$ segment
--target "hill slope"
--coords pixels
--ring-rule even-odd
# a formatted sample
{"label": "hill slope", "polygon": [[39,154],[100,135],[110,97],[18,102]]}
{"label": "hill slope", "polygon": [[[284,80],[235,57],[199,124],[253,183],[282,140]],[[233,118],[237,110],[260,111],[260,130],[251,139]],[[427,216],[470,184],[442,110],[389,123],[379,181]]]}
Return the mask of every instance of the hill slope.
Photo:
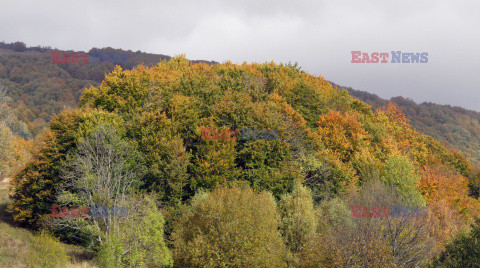
{"label": "hill slope", "polygon": [[340,88],[347,90],[351,95],[369,104],[374,110],[391,102],[395,103],[402,111],[409,120],[412,127],[425,134],[433,137],[443,142],[450,147],[458,150],[467,156],[476,165],[480,164],[480,112],[473,111],[458,107],[453,107],[449,105],[441,105],[428,102],[417,104],[412,100],[401,97],[394,97],[389,100],[383,99],[374,94],[336,85]]}
{"label": "hill slope", "polygon": [[[416,202],[422,203],[419,191],[427,201],[446,199],[463,214],[473,213],[475,200],[468,197],[467,176],[471,175],[472,165],[460,154],[446,149],[441,143],[412,129],[402,113],[393,105],[372,113],[371,107],[342,91],[334,90],[328,81],[320,77],[310,75],[291,66],[277,65],[273,63],[236,65],[228,63],[214,65],[200,64],[191,65],[185,58],[178,57],[150,68],[140,66],[130,71],[117,67],[100,86],[87,89],[82,95],[80,109],[64,111],[52,121],[46,147],[26,169],[18,174],[14,180],[16,187],[13,207],[18,221],[35,225],[44,213],[48,215],[51,202],[56,198],[55,186],[64,183],[61,174],[62,162],[69,152],[73,152],[84,136],[107,125],[109,129],[115,129],[122,137],[138,147],[138,154],[144,156],[146,172],[142,179],[141,188],[159,192],[166,204],[189,198],[200,189],[212,189],[217,185],[235,181],[248,184],[258,190],[268,190],[279,196],[290,190],[295,180],[304,180],[313,190],[317,201],[329,195],[337,195],[359,186],[360,182],[372,179],[390,180],[387,174],[397,174],[392,179],[404,187],[409,196],[416,196]],[[247,128],[255,130],[277,130],[279,140],[251,140],[211,141],[204,138],[205,127],[219,132]],[[389,170],[399,168],[403,171],[395,173]]]}
{"label": "hill slope", "polygon": [[[98,259],[108,261],[109,256],[119,256],[118,263],[150,261],[148,256],[159,256],[164,264],[179,266],[206,266],[191,263],[239,263],[228,258],[219,260],[210,253],[230,252],[241,261],[251,259],[252,253],[264,249],[271,253],[258,255],[258,263],[272,259],[271,251],[279,258],[274,262],[285,263],[300,249],[307,255],[296,255],[310,267],[335,266],[332,262],[349,263],[352,255],[357,255],[356,266],[363,261],[365,245],[385,245],[369,251],[370,256],[363,266],[383,255],[381,267],[406,266],[405,257],[397,258],[391,253],[404,245],[413,251],[401,253],[417,258],[420,246],[422,256],[414,261],[420,266],[429,262],[448,238],[479,213],[479,201],[469,196],[468,181],[472,173],[472,165],[462,154],[446,148],[442,143],[413,129],[404,115],[393,103],[373,112],[371,106],[351,96],[344,90],[336,90],[322,77],[308,74],[291,65],[266,64],[193,64],[183,57],[175,57],[149,68],[142,65],[129,71],[117,66],[99,86],[87,88],[82,94],[78,108],[65,110],[51,120],[49,130],[43,133],[31,160],[11,181],[14,189],[8,209],[16,221],[30,227],[39,227],[46,223],[67,241],[90,246],[98,252]],[[409,237],[415,232],[414,239],[398,247],[390,242],[391,218],[382,216],[375,220],[355,216],[348,208],[360,201],[364,199],[361,204],[416,207],[428,205],[428,220],[402,217],[392,237]],[[128,206],[131,215],[123,220],[100,219],[105,223],[99,225],[98,215],[72,219],[53,218],[52,206],[58,204],[71,207],[118,204]],[[290,233],[308,229],[311,249],[295,248],[296,238],[289,241]],[[134,257],[141,253],[141,259],[123,259],[124,252],[107,248],[129,246],[139,240],[142,245],[127,255]],[[144,193],[154,193],[147,206],[138,202]],[[341,248],[342,252],[323,254],[322,244],[331,249]],[[307,217],[308,227],[294,228]],[[378,221],[379,225],[362,226],[357,224]],[[405,229],[404,219],[416,224]],[[166,246],[172,240],[173,258]],[[364,207],[362,214],[369,218],[368,208]],[[275,246],[270,246],[270,237],[275,238]],[[225,266],[266,266],[233,264]],[[261,200],[250,188],[263,195]],[[241,244],[230,242],[239,237]],[[272,234],[259,239],[266,231]],[[153,247],[158,253],[149,255]],[[283,231],[279,229],[280,217]]]}
{"label": "hill slope", "polygon": [[[29,258],[33,255],[41,254],[41,252],[36,252],[36,249],[32,246],[34,237],[31,231],[19,227],[12,223],[12,220],[5,210],[7,206],[12,201],[8,199],[7,180],[0,180],[0,267],[11,267],[15,268],[26,267],[30,267],[27,263]],[[95,256],[90,251],[78,246],[62,244],[61,245],[70,257],[70,262],[64,264],[64,267],[69,267],[73,268],[78,267],[96,267],[91,259]]]}
{"label": "hill slope", "polygon": [[[0,81],[7,89],[7,93],[11,100],[9,104],[16,116],[16,120],[10,126],[13,131],[25,138],[30,138],[40,132],[47,124],[54,115],[59,113],[65,107],[76,107],[84,88],[92,86],[98,86],[105,76],[113,70],[116,64],[125,69],[131,69],[139,65],[152,66],[163,60],[172,58],[165,55],[159,55],[140,52],[126,51],[120,49],[106,48],[101,49],[93,48],[87,52],[96,55],[103,53],[118,54],[125,53],[126,61],[119,58],[111,60],[97,61],[92,61],[90,56],[90,63],[52,63],[52,56],[51,51],[56,50],[49,47],[27,47],[21,42],[6,44],[0,41]],[[70,54],[74,51],[62,51]]]}

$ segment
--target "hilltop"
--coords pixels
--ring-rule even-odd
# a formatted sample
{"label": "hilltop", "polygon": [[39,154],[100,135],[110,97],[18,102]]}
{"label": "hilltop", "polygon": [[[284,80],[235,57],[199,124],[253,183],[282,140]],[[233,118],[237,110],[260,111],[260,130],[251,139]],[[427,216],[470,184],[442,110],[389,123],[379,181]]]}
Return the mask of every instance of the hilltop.
{"label": "hilltop", "polygon": [[[126,55],[126,61],[120,60],[98,61],[86,63],[52,63],[52,51],[58,51],[59,49],[48,47],[28,47],[20,42],[9,44],[0,41],[0,83],[6,87],[8,95],[11,99],[9,104],[17,118],[9,125],[15,133],[25,138],[32,138],[45,128],[52,118],[66,107],[76,107],[83,90],[91,86],[98,86],[108,73],[112,72],[116,64],[127,70],[140,65],[153,66],[163,60],[170,60],[170,56],[140,52],[126,51],[121,49],[105,48],[93,48],[85,52],[98,54],[105,53]],[[203,62],[210,64],[216,63],[202,60],[193,60],[192,63]],[[62,51],[70,54],[75,51]]]}
{"label": "hilltop", "polygon": [[[149,66],[141,65],[128,69],[118,65],[99,82],[78,93],[78,100],[70,97],[71,107],[57,111],[48,105],[36,107],[49,116],[41,119],[49,126],[33,140],[25,141],[12,134],[3,118],[9,118],[9,103],[20,118],[18,105],[32,97],[24,92],[17,102],[8,101],[0,95],[0,106],[6,110],[0,114],[0,153],[2,169],[7,168],[12,175],[12,195],[3,204],[2,212],[20,226],[33,230],[46,229],[65,242],[82,246],[90,256],[74,262],[94,263],[104,267],[139,266],[193,267],[212,266],[268,267],[371,266],[388,267],[430,265],[452,238],[469,230],[465,226],[480,215],[479,192],[473,165],[465,156],[413,128],[398,106],[391,102],[375,108],[344,91],[336,89],[324,77],[305,73],[297,65],[269,63],[234,64],[230,62],[215,64],[205,62],[193,63],[182,55]],[[49,234],[41,232],[32,239],[31,261],[58,262],[69,258],[64,246]],[[121,218],[103,211],[102,216],[78,214],[78,207],[98,207],[126,207],[129,215]],[[60,77],[65,81],[97,81],[87,75],[68,73],[69,65],[61,68],[55,64],[45,68],[56,72],[49,79]],[[22,90],[33,85],[13,67],[8,94],[13,100],[11,82]],[[46,64],[35,51],[16,51],[8,59],[29,65],[29,52]],[[379,215],[378,208],[392,209],[402,206],[402,217]],[[425,213],[422,217],[411,216],[420,206]],[[50,102],[59,105],[70,98],[61,98]],[[53,212],[53,207],[62,208],[62,215]],[[59,258],[46,258],[43,254],[55,254]],[[3,167],[3,158],[13,163]],[[47,95],[34,95],[39,101]]]}

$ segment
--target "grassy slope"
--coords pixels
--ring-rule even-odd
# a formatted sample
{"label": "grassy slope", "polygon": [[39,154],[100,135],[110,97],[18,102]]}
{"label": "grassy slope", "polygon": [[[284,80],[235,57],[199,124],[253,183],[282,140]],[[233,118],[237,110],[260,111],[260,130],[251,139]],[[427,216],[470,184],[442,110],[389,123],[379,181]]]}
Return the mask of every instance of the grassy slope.
{"label": "grassy slope", "polygon": [[[10,217],[5,210],[10,201],[8,197],[8,183],[4,182],[0,182],[0,267],[27,267],[26,262],[27,256],[31,253],[30,244],[34,235],[31,231],[21,228],[15,225]],[[93,264],[92,257],[92,253],[78,246],[63,244],[63,245],[71,258],[71,262],[66,264],[65,267],[97,267]]]}

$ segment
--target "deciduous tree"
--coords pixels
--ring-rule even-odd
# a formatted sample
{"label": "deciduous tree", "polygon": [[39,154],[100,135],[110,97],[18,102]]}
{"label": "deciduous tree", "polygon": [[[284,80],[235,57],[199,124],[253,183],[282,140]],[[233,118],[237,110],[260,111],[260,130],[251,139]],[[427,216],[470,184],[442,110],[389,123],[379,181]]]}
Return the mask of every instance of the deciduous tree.
{"label": "deciduous tree", "polygon": [[231,188],[219,187],[210,194],[206,193],[197,194],[193,200],[190,208],[182,217],[173,235],[175,263],[175,267],[285,267],[286,249],[278,229],[280,219],[274,198],[268,192],[256,193],[249,188]]}

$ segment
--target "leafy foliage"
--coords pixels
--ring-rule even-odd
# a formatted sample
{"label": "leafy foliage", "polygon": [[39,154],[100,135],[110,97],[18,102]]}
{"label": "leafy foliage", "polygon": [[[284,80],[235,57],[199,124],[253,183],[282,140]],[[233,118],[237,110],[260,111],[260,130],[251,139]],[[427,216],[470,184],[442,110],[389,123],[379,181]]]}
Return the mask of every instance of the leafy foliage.
{"label": "leafy foliage", "polygon": [[[401,97],[396,97],[392,98],[388,101],[380,98],[376,95],[350,88],[344,88],[353,96],[371,105],[373,109],[377,109],[391,102],[398,106],[408,119],[413,128],[446,144],[447,146],[458,150],[466,156],[475,166],[478,171],[480,160],[480,113],[458,107],[453,107],[449,105],[440,105],[426,102],[426,103],[417,104],[412,100]],[[454,161],[461,165],[465,166],[462,175],[469,178],[473,196],[478,196],[476,193],[478,187],[476,182],[478,176],[473,175],[469,169],[464,157],[457,154]]]}
{"label": "leafy foliage", "polygon": [[163,214],[157,209],[154,198],[148,196],[143,199],[131,200],[137,204],[130,206],[130,210],[129,217],[124,221],[117,223],[119,225],[108,236],[106,240],[100,247],[98,254],[98,258],[99,264],[103,267],[171,267],[173,263],[172,255],[165,243],[163,234],[164,222]]}
{"label": "leafy foliage", "polygon": [[271,195],[266,192],[256,193],[250,188],[228,188],[220,187],[209,194],[201,193],[195,196],[189,209],[182,217],[173,236],[175,249],[175,266],[180,267],[279,267],[285,266],[286,249],[278,229],[280,220],[275,201]]}
{"label": "leafy foliage", "polygon": [[401,156],[391,155],[386,161],[384,166],[382,180],[388,184],[395,187],[404,197],[411,200],[412,205],[417,206],[424,206],[425,202],[416,186],[420,178],[414,173],[413,167],[407,158]]}
{"label": "leafy foliage", "polygon": [[[142,158],[134,146],[125,141],[114,127],[110,125],[99,125],[87,136],[79,142],[74,154],[69,155],[66,160],[68,164],[62,171],[62,183],[58,189],[57,200],[60,204],[92,207],[99,206],[117,208],[123,206],[136,191],[143,173]],[[103,242],[115,226],[111,225],[115,215],[110,215],[106,217],[92,217],[88,219],[69,219],[57,218],[53,220],[53,224],[74,228],[82,231],[93,238],[95,242]]]}
{"label": "leafy foliage", "polygon": [[472,226],[472,230],[467,234],[463,234],[458,237],[453,241],[447,245],[445,250],[433,263],[432,267],[476,267],[480,261],[479,256],[480,258],[480,219],[476,219],[475,223]]}
{"label": "leafy foliage", "polygon": [[[473,166],[462,154],[448,149],[440,142],[413,129],[398,106],[391,103],[372,111],[370,106],[348,95],[346,91],[336,90],[322,77],[312,76],[291,65],[263,64],[192,64],[181,55],[150,68],[143,65],[130,71],[117,66],[99,86],[85,89],[78,109],[67,109],[54,118],[31,162],[14,178],[11,210],[17,221],[35,227],[47,220],[51,204],[64,201],[72,203],[85,201],[85,192],[112,203],[117,194],[102,196],[110,191],[94,192],[87,182],[100,178],[116,178],[111,181],[124,185],[121,178],[133,178],[123,203],[145,192],[157,195],[156,205],[162,205],[165,217],[166,243],[173,246],[174,266],[279,266],[296,265],[309,267],[328,266],[392,266],[425,265],[443,246],[443,242],[461,229],[456,222],[467,221],[479,214],[479,201],[469,196],[468,180],[474,176]],[[145,228],[114,220],[112,225],[103,224],[97,233],[105,265],[171,265],[160,230],[165,223],[153,207],[137,218],[149,223]],[[432,205],[428,219],[353,219],[347,208],[353,201],[385,206],[402,204]],[[243,128],[278,131],[277,140],[205,140],[201,138],[203,128],[233,131]],[[157,244],[161,259],[149,259],[145,252]],[[142,237],[142,233],[153,233],[155,238]],[[61,189],[68,189],[68,195],[62,195]],[[65,176],[70,171],[77,176]],[[315,217],[315,205],[320,206]],[[129,255],[128,247],[136,252]],[[110,161],[103,161],[110,154]],[[275,200],[280,204],[278,212]],[[132,236],[122,234],[130,231]]]}
{"label": "leafy foliage", "polygon": [[34,237],[31,245],[32,251],[27,258],[27,262],[30,267],[49,268],[54,267],[64,267],[67,262],[68,264],[69,259],[63,246],[55,237],[53,237],[45,231],[41,231],[38,235]]}
{"label": "leafy foliage", "polygon": [[[323,78],[312,76],[291,67],[271,63],[236,65],[229,63],[215,65],[192,64],[183,57],[176,57],[151,68],[142,66],[132,70],[115,69],[100,86],[86,89],[81,99],[81,109],[67,110],[51,122],[52,134],[47,146],[24,171],[17,176],[14,183],[18,186],[14,196],[17,218],[20,222],[29,219],[32,224],[40,218],[34,215],[46,213],[46,208],[56,199],[55,186],[63,183],[58,173],[68,152],[76,149],[80,140],[102,122],[112,124],[123,131],[132,144],[137,144],[139,152],[145,156],[145,171],[140,189],[161,193],[162,201],[171,205],[188,199],[201,189],[213,189],[217,186],[235,183],[247,183],[257,191],[270,190],[277,198],[293,189],[294,180],[304,179],[313,192],[316,202],[327,196],[345,193],[356,189],[361,181],[380,174],[382,170],[395,175],[390,177],[414,192],[415,177],[421,168],[437,165],[456,174],[469,174],[473,168],[461,155],[448,150],[436,141],[413,130],[399,109],[392,104],[372,113],[368,106],[351,97],[344,91],[336,91]],[[279,140],[239,140],[219,141],[201,140],[202,127],[217,129],[273,129],[279,132]],[[407,166],[392,164],[392,155],[398,155]],[[28,178],[34,176],[42,183],[37,191]],[[464,192],[466,186],[459,183],[459,192]],[[473,203],[465,196],[462,202]],[[448,185],[439,185],[439,190]]]}
{"label": "leafy foliage", "polygon": [[[377,180],[372,180],[365,183],[359,193],[352,193],[345,198],[323,201],[319,213],[319,219],[321,230],[314,243],[308,244],[304,251],[304,259],[308,267],[314,267],[320,265],[332,266],[391,267],[399,266],[404,267],[425,265],[438,250],[443,241],[440,237],[435,235],[440,225],[436,214],[429,214],[428,218],[402,217],[352,217],[351,213],[344,212],[347,205],[380,206],[389,206],[401,204],[408,204],[410,200],[402,196],[396,189]],[[328,245],[336,245],[331,248],[320,242],[327,241]]]}
{"label": "leafy foliage", "polygon": [[298,253],[315,235],[317,227],[317,221],[311,193],[309,189],[297,182],[291,194],[285,195],[282,199],[280,207],[281,207],[282,221],[281,229],[287,245],[293,253]]}
{"label": "leafy foliage", "polygon": [[[0,56],[0,82],[4,83],[7,88],[7,94],[12,100],[11,107],[15,117],[13,132],[25,138],[30,138],[39,134],[43,128],[48,127],[48,122],[66,107],[75,107],[84,89],[93,86],[97,86],[105,79],[105,75],[113,71],[116,64],[126,69],[131,69],[140,65],[152,66],[160,61],[172,58],[165,55],[157,55],[110,48],[93,48],[87,52],[91,55],[103,54],[118,54],[125,53],[126,60],[95,61],[92,55],[88,59],[89,63],[51,63],[51,51],[56,50],[49,47],[28,47],[22,42],[7,44],[0,41],[0,48],[3,52]],[[66,51],[67,54],[73,51]]]}

